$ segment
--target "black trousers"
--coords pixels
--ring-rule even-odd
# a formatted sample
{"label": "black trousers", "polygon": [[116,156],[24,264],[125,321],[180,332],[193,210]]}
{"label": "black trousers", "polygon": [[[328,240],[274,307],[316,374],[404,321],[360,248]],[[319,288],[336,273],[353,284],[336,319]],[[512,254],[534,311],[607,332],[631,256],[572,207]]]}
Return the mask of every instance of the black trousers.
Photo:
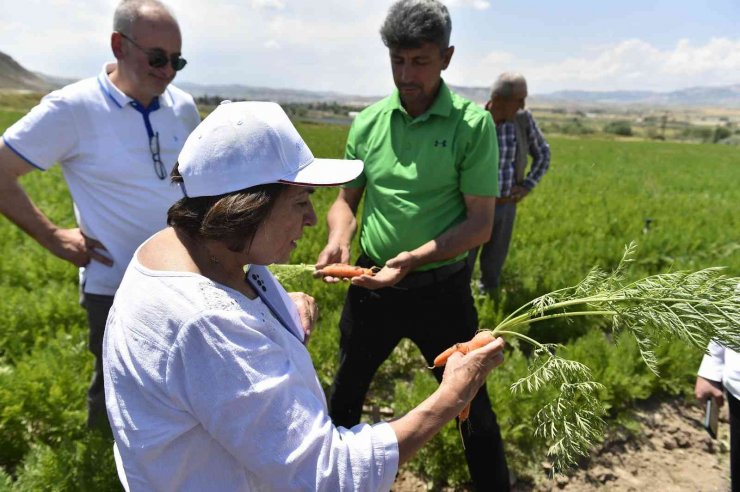
{"label": "black trousers", "polygon": [[87,422],[87,427],[99,431],[105,435],[111,434],[105,401],[102,351],[104,333],[107,319],[114,297],[105,295],[92,294],[81,292],[80,303],[87,313],[89,332],[88,348],[95,358],[95,365],[87,396],[88,417]]}
{"label": "black trousers", "polygon": [[[437,354],[455,343],[470,340],[478,327],[478,319],[470,289],[470,272],[466,267],[443,280],[415,288],[386,288],[373,291],[350,285],[340,321],[340,363],[333,385],[329,405],[332,419],[336,426],[350,427],[359,423],[364,399],[375,372],[391,353],[402,338],[409,338],[417,345],[430,367]],[[473,482],[477,491],[509,491],[509,474],[499,427],[484,385],[474,398],[468,423],[462,426],[462,431],[466,457]],[[442,368],[433,370],[438,382],[443,372]],[[361,259],[358,264],[371,267]]]}
{"label": "black trousers", "polygon": [[729,404],[730,424],[730,467],[732,490],[734,492],[740,492],[740,401],[727,391],[725,393]]}

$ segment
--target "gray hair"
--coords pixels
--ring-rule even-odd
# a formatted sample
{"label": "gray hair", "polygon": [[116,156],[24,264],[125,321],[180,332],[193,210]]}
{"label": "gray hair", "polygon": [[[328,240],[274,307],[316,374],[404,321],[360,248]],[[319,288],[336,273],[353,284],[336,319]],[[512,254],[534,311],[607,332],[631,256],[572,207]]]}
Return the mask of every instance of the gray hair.
{"label": "gray hair", "polygon": [[380,33],[384,44],[389,48],[417,48],[427,41],[435,44],[442,50],[448,48],[452,28],[449,12],[443,4],[436,0],[399,0],[390,7]]}
{"label": "gray hair", "polygon": [[495,82],[491,94],[491,99],[497,96],[506,99],[514,97],[515,92],[520,88],[526,88],[526,80],[522,74],[514,72],[506,72],[501,74]]}
{"label": "gray hair", "polygon": [[158,0],[122,0],[118,5],[114,13],[113,26],[113,30],[117,32],[121,32],[125,34],[130,34],[133,26],[137,21],[141,19],[142,14],[146,7],[163,12],[173,19],[176,19],[173,13],[168,7]]}

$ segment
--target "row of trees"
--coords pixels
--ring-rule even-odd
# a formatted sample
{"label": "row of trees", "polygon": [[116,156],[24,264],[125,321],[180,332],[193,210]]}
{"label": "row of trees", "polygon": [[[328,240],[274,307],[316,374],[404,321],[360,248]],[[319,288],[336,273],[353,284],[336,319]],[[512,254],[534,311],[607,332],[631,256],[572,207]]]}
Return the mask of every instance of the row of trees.
{"label": "row of trees", "polygon": [[667,133],[665,125],[659,126],[646,120],[640,124],[624,119],[610,121],[600,124],[596,122],[592,122],[580,117],[551,120],[544,120],[541,124],[542,129],[546,134],[587,135],[601,133],[625,137],[640,136],[655,140],[677,140],[709,143],[740,144],[740,130],[731,123],[714,126],[700,126],[688,124],[677,125],[673,124]]}
{"label": "row of trees", "polygon": [[[332,101],[330,102],[294,102],[280,103],[283,108],[290,116],[301,117],[307,117],[313,112],[327,113],[340,116],[346,116],[351,112],[356,111],[360,111],[364,106],[342,104],[337,102]],[[249,99],[234,97],[236,98],[228,98],[217,95],[203,95],[195,98],[198,107],[207,111],[216,106],[226,99],[233,101],[243,101]]]}

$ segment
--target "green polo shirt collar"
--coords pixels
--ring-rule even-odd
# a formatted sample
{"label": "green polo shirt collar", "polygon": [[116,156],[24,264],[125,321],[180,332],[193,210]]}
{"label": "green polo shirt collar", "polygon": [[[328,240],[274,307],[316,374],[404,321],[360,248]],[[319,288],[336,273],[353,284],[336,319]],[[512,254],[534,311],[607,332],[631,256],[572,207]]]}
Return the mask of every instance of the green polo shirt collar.
{"label": "green polo shirt collar", "polygon": [[[452,95],[444,80],[441,81],[437,96],[429,109],[418,117],[413,119],[414,122],[419,121],[426,121],[432,115],[438,115],[444,117],[449,117],[453,108]],[[401,103],[400,96],[398,89],[394,89],[392,94],[388,101],[386,111],[392,111],[397,110],[409,118],[410,117]]]}

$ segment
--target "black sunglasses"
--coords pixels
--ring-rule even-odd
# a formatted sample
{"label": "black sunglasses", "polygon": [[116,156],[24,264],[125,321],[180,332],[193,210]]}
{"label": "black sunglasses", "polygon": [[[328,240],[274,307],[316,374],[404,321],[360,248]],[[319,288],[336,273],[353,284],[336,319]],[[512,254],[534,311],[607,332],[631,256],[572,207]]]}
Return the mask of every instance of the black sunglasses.
{"label": "black sunglasses", "polygon": [[164,50],[160,48],[145,49],[139,45],[132,39],[123,32],[119,32],[120,35],[131,43],[136,47],[147,55],[149,66],[153,68],[161,68],[165,66],[169,63],[175,71],[180,71],[185,67],[187,63],[186,59],[182,58],[180,54],[173,54],[168,56]]}

